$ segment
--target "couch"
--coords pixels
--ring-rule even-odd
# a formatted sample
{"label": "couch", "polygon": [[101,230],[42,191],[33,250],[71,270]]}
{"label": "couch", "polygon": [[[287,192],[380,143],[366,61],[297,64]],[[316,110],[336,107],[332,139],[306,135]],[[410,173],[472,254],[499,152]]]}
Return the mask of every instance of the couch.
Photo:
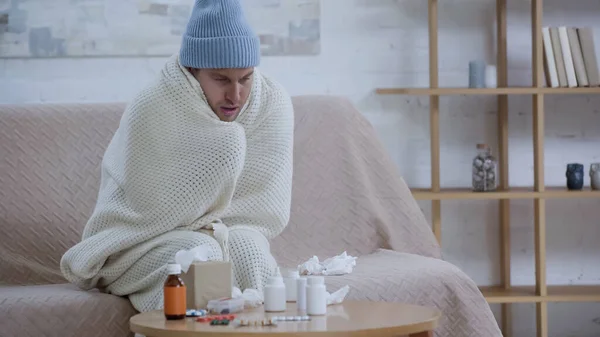
{"label": "couch", "polygon": [[[295,112],[294,178],[291,221],[285,231],[271,243],[272,253],[282,267],[296,266],[314,255],[322,259],[345,252],[358,257],[355,269],[351,274],[327,277],[327,287],[330,293],[345,285],[351,286],[347,298],[383,301],[399,301],[437,307],[444,313],[435,336],[500,336],[498,326],[485,300],[472,280],[458,268],[442,259],[440,249],[420,209],[369,123],[347,99],[337,96],[293,96]],[[133,336],[129,329],[129,318],[136,313],[127,299],[93,290],[85,291],[67,283],[60,272],[59,265],[62,254],[78,241],[95,202],[100,176],[100,164],[104,150],[117,128],[125,103],[97,104],[36,104],[0,106],[0,257],[0,324],[2,337],[47,336]]]}

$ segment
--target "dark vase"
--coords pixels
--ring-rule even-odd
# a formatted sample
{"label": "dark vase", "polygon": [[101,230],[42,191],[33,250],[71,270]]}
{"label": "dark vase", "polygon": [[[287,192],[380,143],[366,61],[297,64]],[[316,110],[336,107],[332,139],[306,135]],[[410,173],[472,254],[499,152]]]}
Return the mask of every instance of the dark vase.
{"label": "dark vase", "polygon": [[567,188],[570,190],[580,190],[583,188],[584,180],[584,168],[582,164],[576,163],[567,164],[566,176],[567,180]]}

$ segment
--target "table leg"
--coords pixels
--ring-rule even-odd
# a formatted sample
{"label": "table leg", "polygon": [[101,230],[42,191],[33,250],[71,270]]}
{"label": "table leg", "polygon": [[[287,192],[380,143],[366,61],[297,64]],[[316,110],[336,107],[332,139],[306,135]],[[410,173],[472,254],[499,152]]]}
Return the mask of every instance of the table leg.
{"label": "table leg", "polygon": [[418,333],[410,334],[409,337],[432,337],[434,336],[433,331],[427,331]]}

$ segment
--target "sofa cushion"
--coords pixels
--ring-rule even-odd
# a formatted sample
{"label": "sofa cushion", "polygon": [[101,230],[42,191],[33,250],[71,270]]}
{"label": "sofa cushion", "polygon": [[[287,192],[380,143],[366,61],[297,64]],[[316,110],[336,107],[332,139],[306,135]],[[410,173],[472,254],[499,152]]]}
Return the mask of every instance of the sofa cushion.
{"label": "sofa cushion", "polygon": [[116,337],[134,336],[129,329],[129,318],[136,313],[128,300],[112,295],[102,293],[96,290],[90,291],[84,291],[70,284],[55,284],[53,285],[27,286],[0,286],[0,324],[3,336],[36,337],[42,336],[49,337],[57,336]]}

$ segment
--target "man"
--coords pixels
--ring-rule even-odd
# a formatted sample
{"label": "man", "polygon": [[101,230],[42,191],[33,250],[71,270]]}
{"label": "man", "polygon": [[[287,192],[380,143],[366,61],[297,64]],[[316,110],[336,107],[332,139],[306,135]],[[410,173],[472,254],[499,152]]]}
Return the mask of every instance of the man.
{"label": "man", "polygon": [[276,263],[270,252],[269,240],[281,233],[289,220],[291,197],[293,130],[293,110],[290,97],[280,85],[259,72],[260,44],[244,17],[239,0],[196,0],[179,54],[169,59],[155,81],[142,90],[127,107],[120,124],[103,157],[101,183],[96,207],[84,230],[82,241],[67,251],[61,261],[61,270],[68,280],[84,289],[99,288],[109,293],[128,297],[135,308],[140,312],[162,308],[163,302],[162,286],[166,276],[166,265],[173,260],[177,251],[204,245],[210,248],[209,260],[229,260],[233,263],[234,285],[242,289],[250,288],[262,291],[268,277],[275,273]]}

